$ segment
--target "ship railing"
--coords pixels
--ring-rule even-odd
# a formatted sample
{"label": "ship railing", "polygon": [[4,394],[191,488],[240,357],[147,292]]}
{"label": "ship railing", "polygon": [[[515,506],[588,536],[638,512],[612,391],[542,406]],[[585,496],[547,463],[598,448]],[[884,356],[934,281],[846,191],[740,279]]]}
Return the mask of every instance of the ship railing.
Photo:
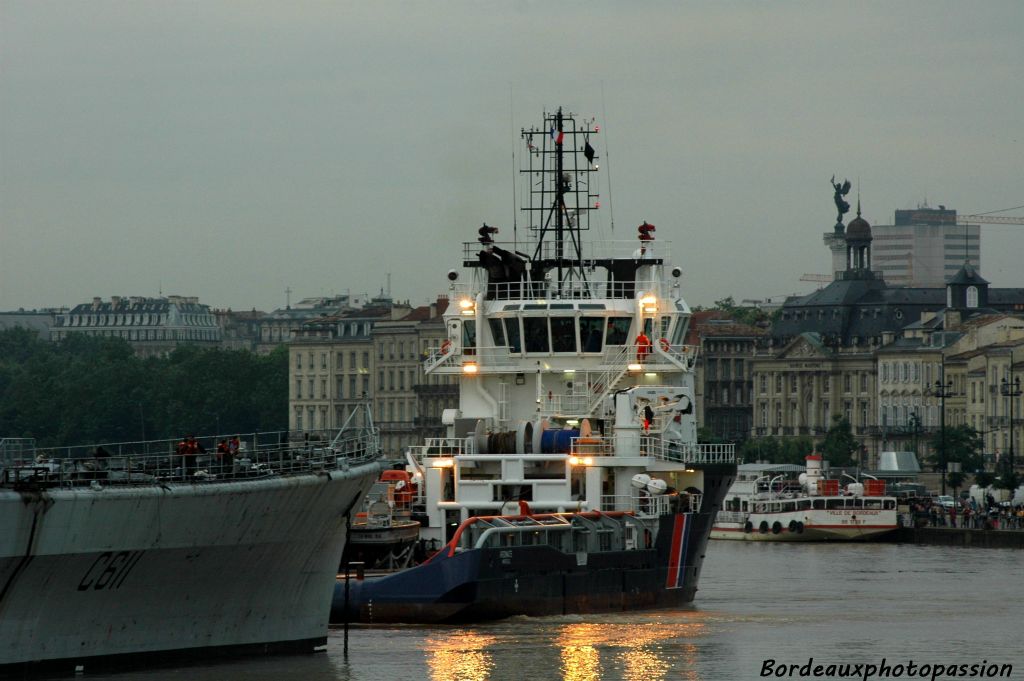
{"label": "ship railing", "polygon": [[737,511],[718,511],[716,515],[716,522],[735,523],[745,523],[749,515],[748,513]]}
{"label": "ship railing", "polygon": [[32,458],[30,453],[36,449],[35,438],[2,438],[0,441],[0,464],[11,464]]}
{"label": "ship railing", "polygon": [[570,452],[570,456],[583,457],[591,457],[598,456],[609,457],[615,455],[615,441],[614,437],[592,436],[586,437],[575,437],[571,439]]}
{"label": "ship railing", "polygon": [[458,456],[476,455],[474,438],[445,438],[426,438],[423,445],[409,447],[408,451],[418,461],[422,463],[430,459],[449,459]]}
{"label": "ship railing", "polygon": [[602,511],[621,511],[632,512],[642,516],[656,516],[670,513],[689,512],[697,512],[701,506],[703,495],[699,494],[680,493],[651,495],[642,490],[639,494],[621,495],[601,495],[600,500]]}
{"label": "ship railing", "polygon": [[[655,338],[651,344],[606,345],[600,353],[579,353],[579,360],[596,364],[602,369],[587,372],[586,386],[589,391],[593,408],[626,372],[638,375],[649,372],[689,371],[694,366],[698,350],[697,346],[668,344],[667,340]],[[539,358],[573,358],[578,353],[529,352],[513,352],[510,346],[455,346],[446,341],[437,347],[430,349],[423,361],[424,371],[451,374],[466,374],[519,373],[523,371],[525,360],[535,360]],[[583,390],[577,390],[570,395],[583,394]]]}
{"label": "ship railing", "polygon": [[320,470],[333,470],[371,461],[380,456],[374,433],[354,433],[330,444],[333,432],[281,432],[251,433],[241,437],[239,453],[227,462],[216,453],[216,443],[229,436],[206,436],[195,438],[203,450],[190,457],[177,452],[178,439],[111,443],[89,446],[43,447],[23,451],[16,460],[4,463],[0,476],[0,485],[19,487],[59,487],[161,484],[167,482],[185,482],[198,483],[229,480],[240,480]]}
{"label": "ship railing", "polygon": [[[635,259],[641,260],[660,259],[666,262],[671,260],[671,241],[658,239],[642,242],[643,253],[639,253],[642,244],[635,239],[626,239],[618,240],[608,239],[598,240],[584,240],[581,246],[581,255],[584,260]],[[542,243],[539,257],[543,259],[566,258],[575,258],[575,252],[563,243],[560,250],[557,242],[550,240]],[[529,253],[532,258],[536,246],[536,242],[519,242],[495,241],[491,245],[512,253]],[[468,262],[478,260],[478,255],[486,247],[478,241],[463,242],[463,259]]]}
{"label": "ship railing", "polygon": [[735,463],[735,445],[731,443],[715,444],[702,443],[698,444],[677,442],[653,436],[646,436],[641,438],[641,451],[647,455],[662,460],[690,464],[708,464]]}

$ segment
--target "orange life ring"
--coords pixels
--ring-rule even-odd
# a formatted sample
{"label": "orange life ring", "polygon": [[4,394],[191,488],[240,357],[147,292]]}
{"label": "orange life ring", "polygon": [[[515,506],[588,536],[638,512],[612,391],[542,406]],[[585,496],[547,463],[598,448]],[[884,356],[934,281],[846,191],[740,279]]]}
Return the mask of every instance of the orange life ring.
{"label": "orange life ring", "polygon": [[440,353],[445,356],[450,350],[452,345],[451,340],[446,340],[440,345]]}
{"label": "orange life ring", "polygon": [[671,345],[667,339],[663,337],[659,339],[658,343],[662,351],[667,352],[671,350]]}

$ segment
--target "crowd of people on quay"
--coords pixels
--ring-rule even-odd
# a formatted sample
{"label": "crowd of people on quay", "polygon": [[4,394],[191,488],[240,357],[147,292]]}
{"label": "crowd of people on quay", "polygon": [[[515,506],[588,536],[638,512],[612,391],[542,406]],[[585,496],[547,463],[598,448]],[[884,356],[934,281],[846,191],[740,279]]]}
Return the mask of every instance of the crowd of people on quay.
{"label": "crowd of people on quay", "polygon": [[981,503],[975,497],[955,499],[952,504],[943,505],[937,499],[930,497],[908,499],[908,517],[902,518],[904,526],[923,527],[938,527],[972,529],[1007,530],[1024,530],[1024,504],[1013,505],[1008,502],[998,502],[990,492]]}

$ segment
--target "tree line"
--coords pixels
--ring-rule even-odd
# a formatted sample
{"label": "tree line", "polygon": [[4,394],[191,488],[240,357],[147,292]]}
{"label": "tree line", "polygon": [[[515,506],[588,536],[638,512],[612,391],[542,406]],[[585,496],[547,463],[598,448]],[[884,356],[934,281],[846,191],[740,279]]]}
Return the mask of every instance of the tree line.
{"label": "tree line", "polygon": [[52,447],[104,442],[118,442],[174,438],[190,433],[205,435],[287,430],[288,382],[287,348],[279,347],[267,357],[249,352],[181,346],[166,357],[138,358],[125,339],[71,334],[56,344],[40,339],[35,331],[17,328],[0,332],[0,437],[33,437],[39,446]]}

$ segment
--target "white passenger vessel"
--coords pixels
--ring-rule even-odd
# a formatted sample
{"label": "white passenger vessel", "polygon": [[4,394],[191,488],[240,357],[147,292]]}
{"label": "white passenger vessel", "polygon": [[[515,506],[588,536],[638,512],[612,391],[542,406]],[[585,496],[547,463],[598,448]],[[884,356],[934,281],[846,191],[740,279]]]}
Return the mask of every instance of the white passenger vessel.
{"label": "white passenger vessel", "polygon": [[189,658],[212,655],[310,651],[326,644],[330,599],[346,535],[346,516],[353,512],[378,474],[377,437],[372,430],[348,431],[315,446],[301,436],[293,441],[286,434],[266,433],[242,438],[242,454],[230,465],[199,455],[194,471],[177,452],[174,441],[126,443],[56,449],[36,447],[32,440],[0,440],[0,673],[22,674],[35,670],[69,671],[162,658],[178,663]]}
{"label": "white passenger vessel", "polygon": [[421,537],[438,550],[428,562],[390,576],[338,584],[332,621],[472,621],[521,614],[532,615],[673,606],[693,600],[712,520],[735,476],[734,446],[697,444],[693,368],[697,349],[683,344],[691,313],[680,291],[681,269],[670,265],[670,243],[655,239],[655,226],[643,222],[632,241],[588,240],[599,197],[595,181],[597,125],[559,112],[546,114],[542,127],[524,130],[525,225],[508,231],[484,224],[474,241],[462,244],[461,264],[470,274],[451,269],[445,340],[424,360],[427,375],[456,377],[460,385],[460,406],[442,414],[448,435],[409,450],[407,464],[415,484],[412,502],[421,523]]}
{"label": "white passenger vessel", "polygon": [[873,539],[898,528],[896,498],[885,495],[885,481],[866,479],[862,482],[852,481],[841,494],[840,480],[828,479],[823,475],[821,455],[812,454],[806,457],[806,467],[796,479],[792,474],[802,469],[794,466],[767,464],[742,464],[738,466],[738,477],[726,496],[724,507],[716,516],[711,538],[756,541],[849,541]]}

